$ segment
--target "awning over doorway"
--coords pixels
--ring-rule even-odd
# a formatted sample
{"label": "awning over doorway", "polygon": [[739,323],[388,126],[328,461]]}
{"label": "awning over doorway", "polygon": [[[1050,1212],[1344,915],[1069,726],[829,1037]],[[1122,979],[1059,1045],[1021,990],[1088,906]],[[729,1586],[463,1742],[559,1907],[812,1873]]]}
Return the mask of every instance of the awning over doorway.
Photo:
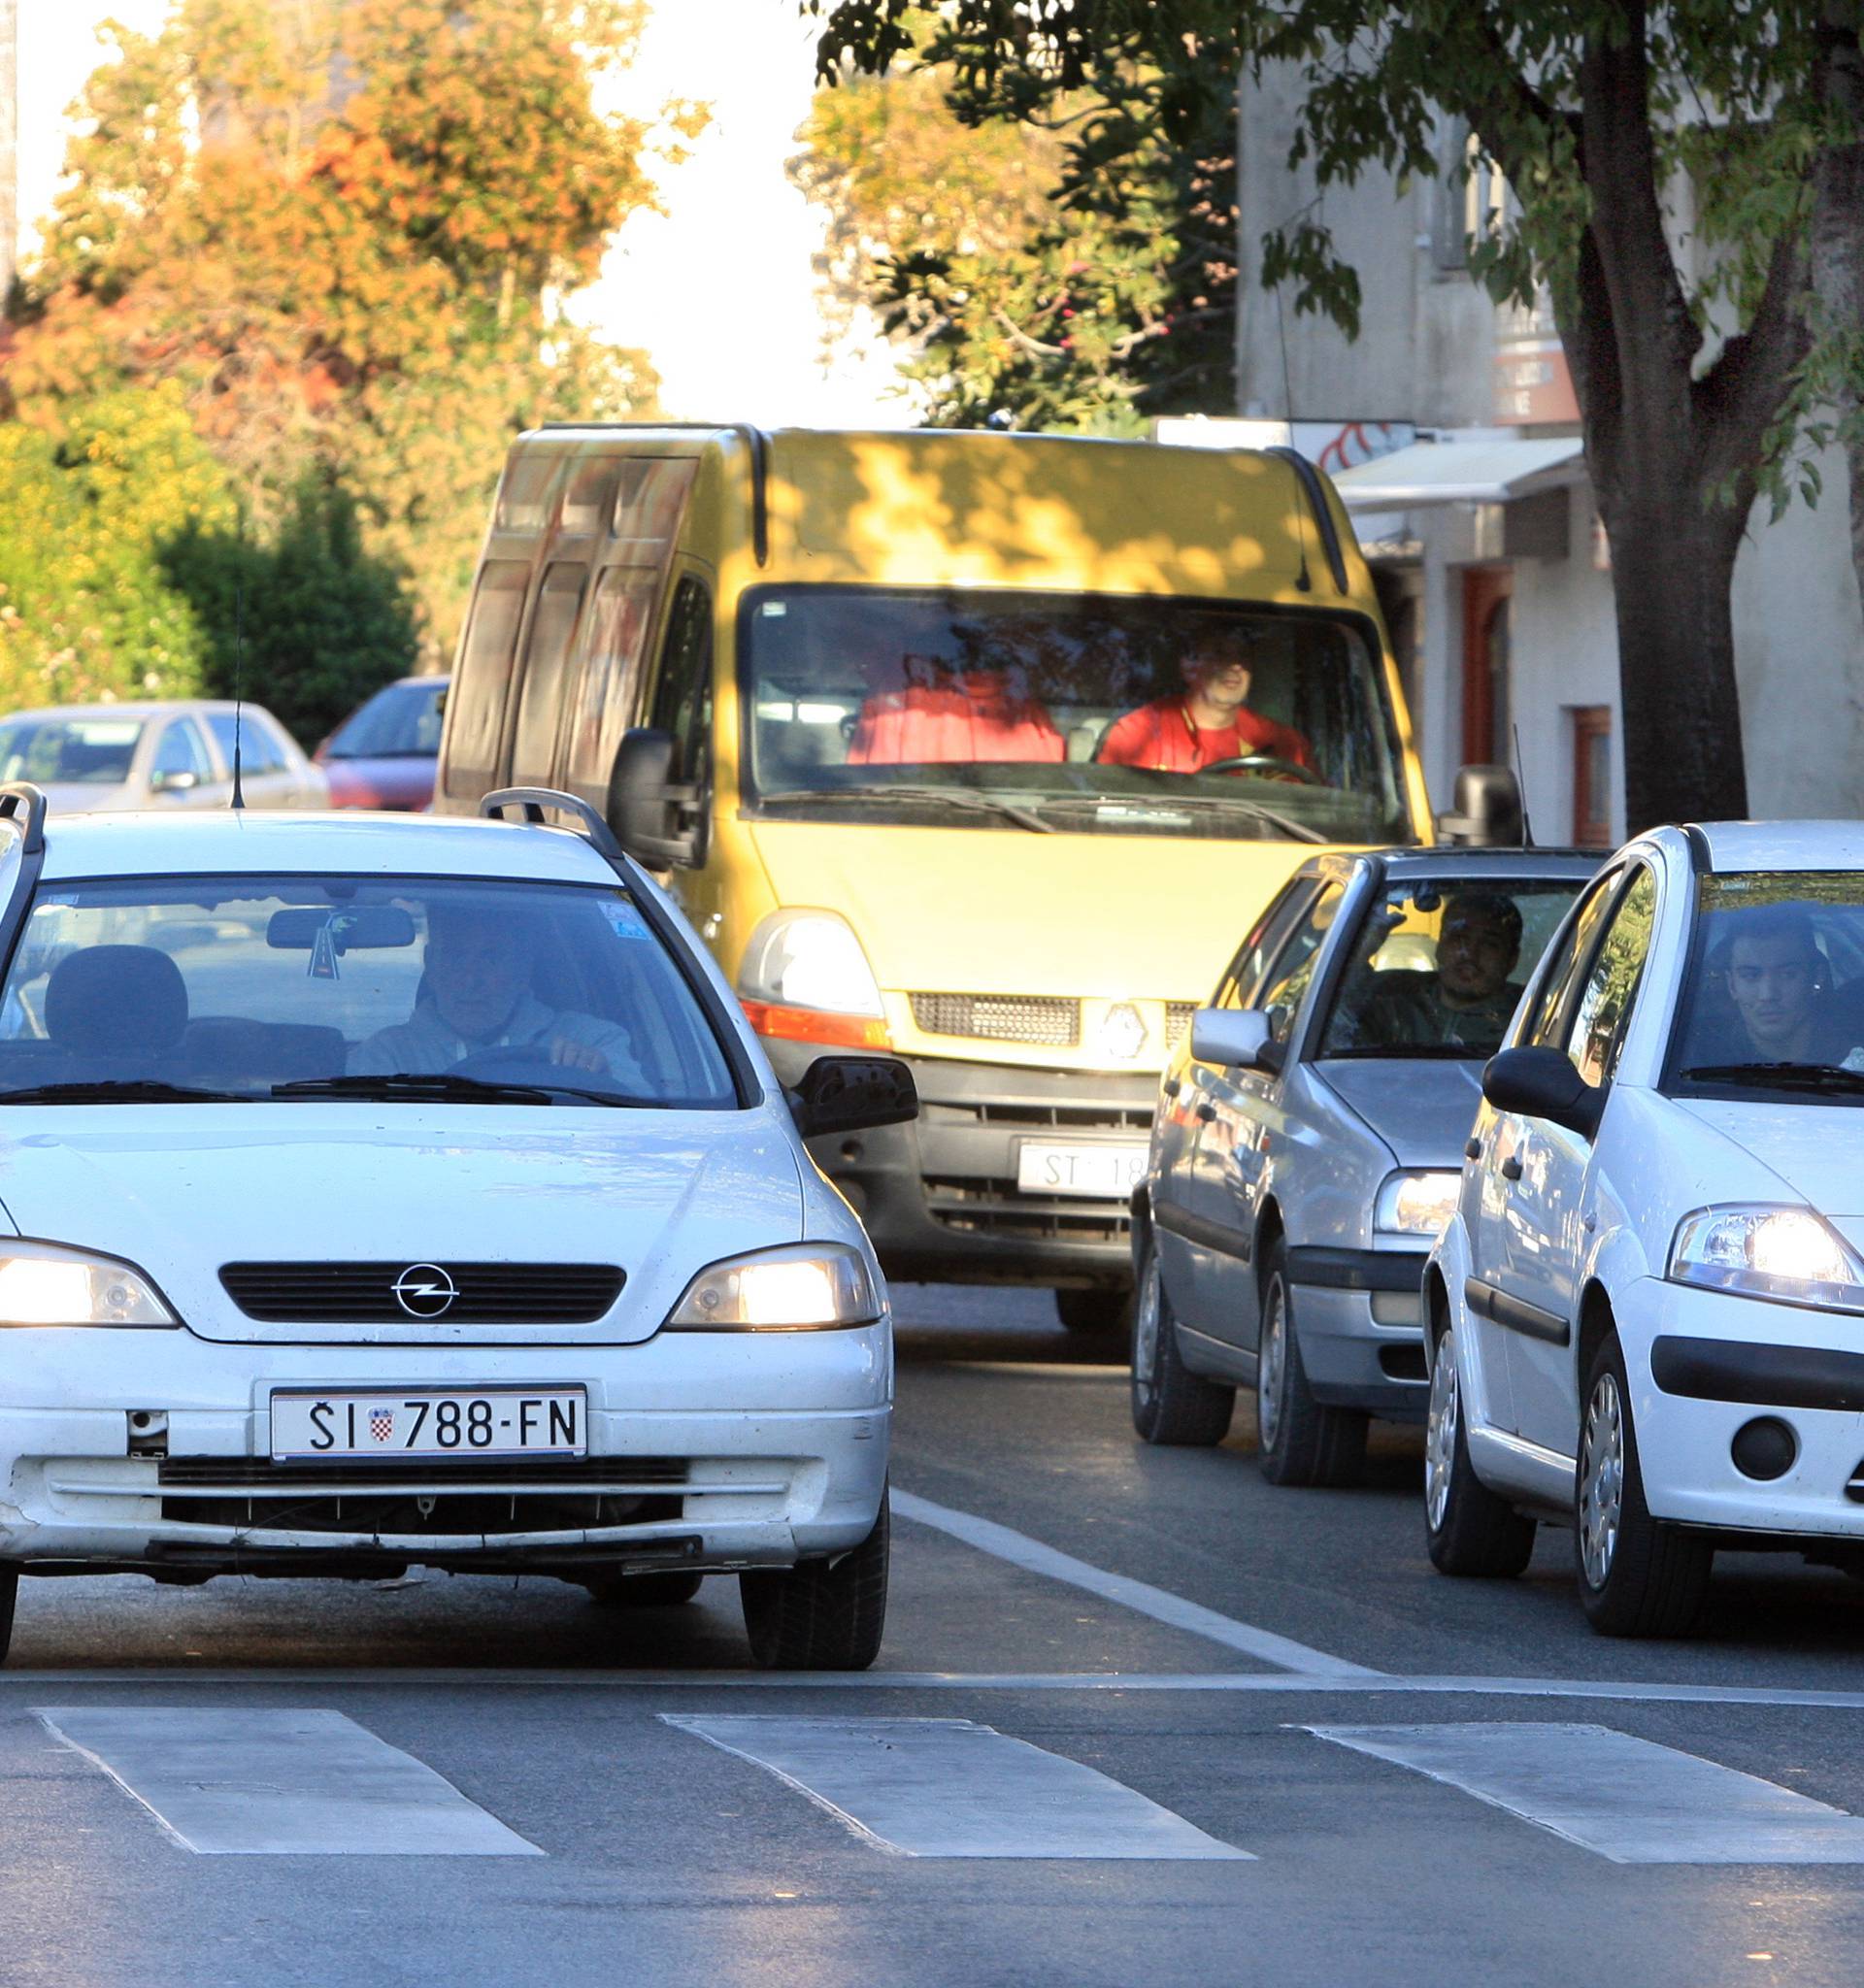
{"label": "awning over doorway", "polygon": [[1393,512],[1451,503],[1501,504],[1580,482],[1584,477],[1583,445],[1578,436],[1547,439],[1504,439],[1436,443],[1418,442],[1334,475],[1334,481],[1349,513]]}

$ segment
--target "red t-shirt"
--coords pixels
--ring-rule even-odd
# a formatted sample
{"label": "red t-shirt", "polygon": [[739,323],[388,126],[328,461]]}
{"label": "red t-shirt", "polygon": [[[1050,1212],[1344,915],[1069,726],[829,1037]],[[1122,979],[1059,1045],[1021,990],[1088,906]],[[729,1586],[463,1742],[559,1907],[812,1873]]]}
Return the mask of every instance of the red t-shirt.
{"label": "red t-shirt", "polygon": [[870,698],[863,705],[847,755],[849,764],[954,763],[996,761],[1051,762],[1063,758],[1063,741],[1042,705],[1014,696],[996,673],[975,672],[935,684],[916,684]]}
{"label": "red t-shirt", "polygon": [[1219,730],[1196,725],[1182,698],[1163,698],[1126,713],[1109,727],[1094,757],[1101,763],[1193,774],[1220,760],[1267,754],[1312,768],[1312,752],[1301,734],[1241,707],[1232,724]]}

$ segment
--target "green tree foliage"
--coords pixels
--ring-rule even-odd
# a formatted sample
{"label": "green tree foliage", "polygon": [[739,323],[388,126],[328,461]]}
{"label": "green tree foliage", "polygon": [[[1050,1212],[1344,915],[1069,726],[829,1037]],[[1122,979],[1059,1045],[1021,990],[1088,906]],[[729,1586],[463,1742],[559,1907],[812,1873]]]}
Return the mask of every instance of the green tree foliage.
{"label": "green tree foliage", "polygon": [[[1854,430],[1858,420],[1856,326],[1812,305],[1809,227],[1824,162],[1859,142],[1857,0],[947,0],[927,55],[950,66],[968,117],[1030,121],[1112,73],[1127,79],[1119,152],[1131,158],[1148,142],[1188,150],[1231,79],[1282,65],[1300,98],[1288,166],[1311,176],[1319,195],[1262,244],[1262,282],[1291,285],[1296,305],[1356,329],[1360,286],[1335,250],[1324,200],[1376,167],[1399,177],[1436,174],[1444,124],[1470,130],[1477,158],[1506,175],[1514,203],[1494,233],[1475,245],[1472,265],[1497,297],[1525,301],[1548,286],[1580,399],[1591,478],[1612,542],[1618,617],[1628,812],[1632,823],[1747,812],[1728,592],[1755,495],[1789,487],[1795,442],[1821,426],[1811,402],[1829,398]],[[909,0],[801,0],[826,22],[819,62],[830,77],[849,61],[878,74],[914,51],[919,25]],[[1864,206],[1823,201],[1853,247],[1864,233]]]}
{"label": "green tree foliage", "polygon": [[171,586],[191,608],[204,638],[203,688],[216,697],[244,695],[267,706],[311,748],[374,690],[414,669],[419,652],[415,607],[394,565],[363,549],[353,503],[345,492],[309,478],[299,488],[275,539],[262,544],[239,529],[190,527],[164,547],[160,566]]}
{"label": "green tree foliage", "polygon": [[207,646],[193,609],[165,582],[159,547],[179,526],[224,530],[235,515],[225,475],[195,435],[178,388],[161,384],[151,391],[119,390],[72,404],[58,440],[23,423],[0,423],[0,484],[7,496],[0,519],[0,702],[11,710],[35,704],[189,694],[198,688]]}
{"label": "green tree foliage", "polygon": [[[261,533],[284,521],[307,474],[334,478],[354,493],[369,541],[411,572],[437,638],[449,640],[491,488],[512,432],[559,414],[598,419],[639,406],[652,391],[645,360],[583,336],[563,320],[561,298],[591,277],[614,228],[653,196],[645,162],[657,140],[642,123],[597,111],[592,78],[633,51],[638,0],[181,0],[156,37],[110,29],[121,57],[95,72],[81,107],[92,124],[68,154],[71,177],[33,272],[7,379],[21,416],[59,437],[75,401],[121,381],[174,381],[198,429],[232,476],[244,512]],[[671,106],[669,131],[696,129],[694,113]]]}
{"label": "green tree foliage", "polygon": [[911,354],[903,366],[932,425],[1136,432],[1152,414],[1233,406],[1235,220],[1232,121],[1212,93],[1190,143],[1166,147],[1136,128],[1125,105],[1134,80],[1110,63],[1022,119],[998,116],[957,65],[940,15],[915,9],[900,17],[907,38],[877,76],[840,67],[802,132],[809,149],[793,170],[831,215],[830,267],[845,297],[873,304]]}

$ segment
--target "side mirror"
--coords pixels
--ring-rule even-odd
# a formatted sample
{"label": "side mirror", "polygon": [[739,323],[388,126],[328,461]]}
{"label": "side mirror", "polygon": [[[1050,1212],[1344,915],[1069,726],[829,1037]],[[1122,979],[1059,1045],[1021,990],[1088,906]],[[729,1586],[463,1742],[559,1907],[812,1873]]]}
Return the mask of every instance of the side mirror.
{"label": "side mirror", "polygon": [[198,777],[193,771],[185,769],[156,770],[151,774],[150,783],[151,792],[165,792],[180,793],[191,790],[198,785]]}
{"label": "side mirror", "polygon": [[702,786],[682,783],[675,779],[676,742],[670,732],[652,728],[634,728],[623,734],[612,771],[605,812],[609,825],[625,850],[650,868],[698,867],[704,860],[706,793]]}
{"label": "side mirror", "polygon": [[1506,1048],[1488,1061],[1483,1072],[1481,1088],[1485,1100],[1498,1110],[1543,1119],[1591,1140],[1596,1134],[1606,1101],[1606,1088],[1587,1084],[1565,1052],[1548,1046]]}
{"label": "side mirror", "polygon": [[897,1059],[833,1055],[812,1061],[788,1098],[799,1130],[805,1138],[857,1131],[915,1120],[919,1108],[915,1080],[908,1066]]}
{"label": "side mirror", "polygon": [[1520,789],[1513,770],[1505,766],[1477,764],[1460,768],[1455,779],[1452,809],[1437,817],[1438,832],[1448,844],[1465,846],[1524,846],[1526,840],[1524,809]]}
{"label": "side mirror", "polygon": [[1285,1059],[1284,1046],[1274,1040],[1271,1013],[1258,1010],[1203,1009],[1196,1011],[1192,1019],[1191,1051],[1195,1060],[1216,1068],[1238,1067],[1279,1071]]}

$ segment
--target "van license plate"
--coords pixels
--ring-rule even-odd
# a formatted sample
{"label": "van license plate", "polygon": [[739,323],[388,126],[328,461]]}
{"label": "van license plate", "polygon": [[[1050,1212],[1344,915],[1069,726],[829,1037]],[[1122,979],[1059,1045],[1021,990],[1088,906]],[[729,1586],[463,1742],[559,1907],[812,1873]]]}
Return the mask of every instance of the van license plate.
{"label": "van license plate", "polygon": [[1017,1154],[1017,1186],[1023,1192],[1125,1201],[1145,1175],[1148,1149],[1146,1143],[1115,1144],[1067,1144],[1023,1141]]}
{"label": "van license plate", "polygon": [[422,1459],[537,1455],[581,1456],[586,1453],[586,1404],[584,1388],[487,1387],[480,1390],[437,1392],[417,1389],[364,1393],[303,1390],[274,1391],[270,1401],[272,1456],[275,1461],[352,1460],[359,1457]]}

